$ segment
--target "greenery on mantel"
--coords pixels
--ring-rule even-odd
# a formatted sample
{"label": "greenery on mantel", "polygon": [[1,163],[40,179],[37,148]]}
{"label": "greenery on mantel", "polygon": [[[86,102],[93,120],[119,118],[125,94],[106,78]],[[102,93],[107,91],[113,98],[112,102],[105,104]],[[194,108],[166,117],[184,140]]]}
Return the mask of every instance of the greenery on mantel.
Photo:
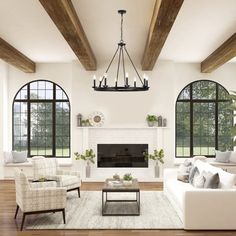
{"label": "greenery on mantel", "polygon": [[153,154],[149,154],[146,152],[144,152],[144,155],[146,159],[150,159],[156,161],[158,161],[162,164],[164,164],[164,151],[165,150],[161,149],[159,151],[156,149],[155,148]]}
{"label": "greenery on mantel", "polygon": [[94,165],[95,161],[94,160],[95,156],[94,151],[91,149],[87,149],[84,154],[80,154],[77,152],[74,153],[76,161],[77,160],[82,160],[93,163]]}
{"label": "greenery on mantel", "polygon": [[157,117],[156,115],[147,115],[146,120],[149,122],[156,122],[158,118]]}

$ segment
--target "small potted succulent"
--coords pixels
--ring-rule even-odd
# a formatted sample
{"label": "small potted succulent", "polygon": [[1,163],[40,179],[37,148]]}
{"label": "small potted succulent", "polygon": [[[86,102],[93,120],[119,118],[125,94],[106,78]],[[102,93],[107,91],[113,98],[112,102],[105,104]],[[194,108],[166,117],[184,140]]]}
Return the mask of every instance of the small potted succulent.
{"label": "small potted succulent", "polygon": [[133,178],[131,174],[132,173],[126,173],[125,175],[124,173],[123,180],[123,184],[126,185],[132,185],[132,182]]}
{"label": "small potted succulent", "polygon": [[90,163],[94,164],[95,162],[94,160],[95,156],[94,151],[91,149],[87,149],[84,154],[80,154],[77,152],[74,153],[76,161],[77,160],[83,160],[87,162],[86,171],[86,177],[88,178],[90,177],[91,169]]}
{"label": "small potted succulent", "polygon": [[156,115],[147,115],[146,119],[149,127],[153,127],[157,121],[158,119]]}

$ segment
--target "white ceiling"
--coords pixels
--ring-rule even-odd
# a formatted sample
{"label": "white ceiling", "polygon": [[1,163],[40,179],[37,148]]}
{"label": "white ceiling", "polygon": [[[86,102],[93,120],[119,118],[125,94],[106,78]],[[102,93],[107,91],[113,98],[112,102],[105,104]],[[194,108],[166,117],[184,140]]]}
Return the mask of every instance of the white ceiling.
{"label": "white ceiling", "polygon": [[[236,0],[185,0],[170,33],[159,58],[163,60],[173,60],[177,62],[201,62],[213,51],[235,32],[236,20]],[[122,8],[128,10],[124,18],[124,38],[127,43],[127,47],[132,57],[136,61],[140,62],[142,57],[154,6],[156,0],[72,0],[79,17],[98,62],[109,60],[113,54],[116,48],[116,44],[120,36],[120,19],[117,10]],[[38,0],[0,0],[0,36],[23,53],[36,62],[69,62],[77,59],[72,51],[54,24],[41,5]],[[236,62],[236,58],[231,61]]]}

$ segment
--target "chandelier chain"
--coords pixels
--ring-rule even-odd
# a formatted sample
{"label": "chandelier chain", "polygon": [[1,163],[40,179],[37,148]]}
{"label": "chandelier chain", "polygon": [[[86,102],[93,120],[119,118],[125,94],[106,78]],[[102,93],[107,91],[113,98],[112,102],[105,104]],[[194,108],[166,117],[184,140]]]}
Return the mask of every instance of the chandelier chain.
{"label": "chandelier chain", "polygon": [[[100,76],[98,87],[96,84],[96,77],[94,74],[93,86],[94,90],[98,91],[123,92],[141,91],[145,91],[149,90],[148,81],[147,77],[144,75],[143,81],[131,58],[126,48],[126,44],[123,40],[123,16],[126,12],[126,10],[117,10],[121,17],[120,20],[120,41],[118,42],[118,46],[105,72],[101,78]],[[108,74],[107,74],[115,58],[117,58],[118,56],[117,67],[117,68],[115,80],[115,85],[113,86],[109,86],[107,82],[107,78]],[[134,77],[133,84],[132,86],[132,81],[130,85],[130,78],[128,77],[128,73],[126,73],[125,58],[126,57],[127,58],[128,56],[127,62],[128,60],[131,64],[137,76],[141,83],[141,87],[140,85],[136,83],[136,77]],[[120,73],[121,75],[123,74],[124,83],[123,86],[120,80],[119,82],[119,77]]]}
{"label": "chandelier chain", "polygon": [[123,14],[121,14],[121,42],[123,42]]}

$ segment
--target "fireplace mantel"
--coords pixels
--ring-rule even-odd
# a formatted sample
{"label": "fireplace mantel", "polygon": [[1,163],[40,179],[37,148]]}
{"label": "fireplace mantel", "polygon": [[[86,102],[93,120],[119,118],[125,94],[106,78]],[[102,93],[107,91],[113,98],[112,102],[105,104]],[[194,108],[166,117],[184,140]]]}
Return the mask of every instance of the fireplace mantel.
{"label": "fireplace mantel", "polygon": [[[158,149],[162,148],[166,150],[165,141],[166,132],[168,132],[169,127],[149,127],[145,126],[131,127],[119,127],[115,126],[111,127],[112,126],[108,127],[77,127],[77,136],[76,140],[80,140],[80,142],[76,144],[78,152],[83,152],[87,149],[92,148],[96,154],[97,152],[97,144],[148,144],[149,152],[153,152],[154,149]],[[115,173],[122,175],[125,173],[131,173],[141,181],[158,181],[154,176],[154,168],[155,162],[150,160],[148,168],[102,168],[92,164],[91,179],[82,178],[86,181],[103,181],[107,178],[111,177]],[[95,164],[97,161],[95,156],[95,158]],[[82,167],[82,172],[84,170]]]}
{"label": "fireplace mantel", "polygon": [[111,127],[105,127],[107,126],[103,127],[104,126],[100,127],[86,126],[82,127],[78,127],[76,128],[84,130],[89,129],[159,129],[157,130],[162,129],[160,130],[164,129],[164,130],[169,128],[167,127],[149,127],[145,126],[141,127],[143,126],[133,127],[124,127],[120,126],[122,127],[117,126]]}

